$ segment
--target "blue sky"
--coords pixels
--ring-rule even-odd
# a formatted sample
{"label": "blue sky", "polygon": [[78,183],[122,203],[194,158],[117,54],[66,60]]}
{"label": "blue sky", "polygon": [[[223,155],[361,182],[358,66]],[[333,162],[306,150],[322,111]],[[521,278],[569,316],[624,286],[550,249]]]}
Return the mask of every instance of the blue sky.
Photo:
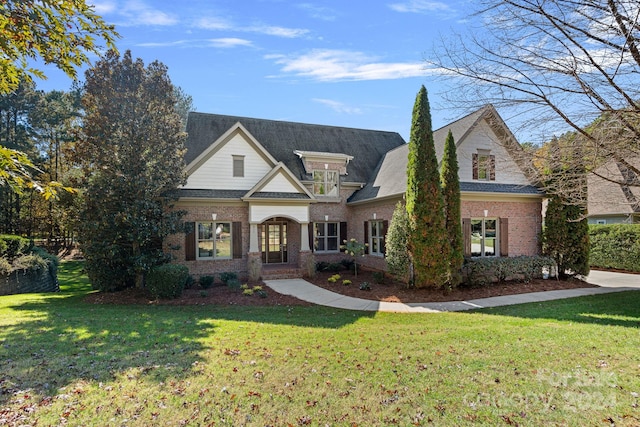
{"label": "blue sky", "polygon": [[[280,0],[95,0],[95,9],[108,22],[114,24],[121,37],[117,42],[119,51],[131,50],[133,58],[142,58],[146,64],[156,59],[167,65],[172,82],[193,97],[195,110],[202,112],[331,125],[397,131],[408,141],[413,103],[422,83],[429,91],[434,129],[465,113],[449,109],[440,100],[437,72],[427,69],[424,59],[429,54],[436,39],[451,30],[461,32],[470,11],[471,1],[389,0],[292,1]],[[68,90],[72,82],[61,73],[47,68],[48,81],[37,81],[38,88]]]}

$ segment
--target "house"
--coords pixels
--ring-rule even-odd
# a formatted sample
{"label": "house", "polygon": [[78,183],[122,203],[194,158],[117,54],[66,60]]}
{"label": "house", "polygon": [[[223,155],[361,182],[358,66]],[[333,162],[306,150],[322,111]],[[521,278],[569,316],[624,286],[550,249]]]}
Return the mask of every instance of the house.
{"label": "house", "polygon": [[587,180],[587,208],[589,224],[639,223],[640,223],[640,178],[634,171],[632,165],[636,167],[640,166],[640,160],[632,157],[625,160],[617,161],[611,160],[597,168],[594,173],[589,174]]}
{"label": "house", "polygon": [[[266,120],[212,114],[190,113],[187,127],[187,183],[179,190],[177,208],[187,211],[185,234],[172,236],[168,244],[179,248],[176,261],[188,266],[191,273],[197,276],[233,271],[245,276],[258,277],[302,275],[313,261],[337,262],[345,257],[340,251],[341,241],[352,238],[368,244],[367,253],[358,263],[376,269],[385,270],[385,236],[395,205],[405,197],[408,146],[398,133]],[[447,131],[451,130],[456,140],[461,186],[462,221],[465,238],[465,253],[470,256],[504,256],[533,255],[538,253],[543,195],[527,178],[518,163],[519,145],[494,108],[487,106],[434,132],[437,154],[441,159]]]}

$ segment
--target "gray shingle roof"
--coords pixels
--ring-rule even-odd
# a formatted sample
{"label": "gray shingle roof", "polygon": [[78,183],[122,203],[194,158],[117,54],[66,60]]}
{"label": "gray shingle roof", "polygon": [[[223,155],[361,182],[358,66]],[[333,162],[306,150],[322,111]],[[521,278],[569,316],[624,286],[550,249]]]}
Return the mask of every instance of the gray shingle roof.
{"label": "gray shingle roof", "polygon": [[460,182],[460,192],[506,193],[511,194],[534,195],[542,196],[544,193],[538,188],[532,185],[503,184],[487,182]]}
{"label": "gray shingle roof", "polygon": [[246,190],[221,190],[199,189],[177,189],[174,195],[177,197],[184,198],[192,198],[215,199],[239,199],[243,197],[247,192]]}
{"label": "gray shingle roof", "polygon": [[307,180],[311,177],[305,173],[301,159],[295,154],[294,150],[331,152],[351,155],[355,157],[347,166],[347,176],[341,176],[341,182],[368,182],[372,177],[372,173],[385,153],[406,143],[398,133],[390,132],[297,123],[213,114],[195,113],[191,112],[189,116],[187,127],[188,137],[186,144],[187,151],[184,159],[188,164],[239,121],[276,160],[284,162],[298,180]]}

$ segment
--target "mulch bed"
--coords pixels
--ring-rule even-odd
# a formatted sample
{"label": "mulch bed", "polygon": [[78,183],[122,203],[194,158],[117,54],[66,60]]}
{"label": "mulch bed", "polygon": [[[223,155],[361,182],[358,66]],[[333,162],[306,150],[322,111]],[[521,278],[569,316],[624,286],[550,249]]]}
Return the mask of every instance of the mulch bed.
{"label": "mulch bed", "polygon": [[[543,291],[596,287],[576,279],[562,280],[551,279],[545,280],[534,280],[528,283],[516,282],[501,283],[482,287],[461,287],[454,289],[422,289],[408,288],[402,283],[385,276],[383,283],[376,282],[377,276],[371,271],[359,270],[357,277],[351,271],[339,271],[341,279],[332,284],[327,280],[334,272],[319,272],[314,279],[306,279],[323,288],[348,296],[377,301],[412,303],[417,302],[436,302],[470,300],[498,296]],[[312,305],[295,297],[279,294],[262,283],[249,283],[249,288],[259,284],[267,292],[267,298],[262,298],[257,295],[246,296],[239,290],[221,286],[215,286],[204,291],[197,286],[193,289],[186,289],[180,298],[169,300],[153,300],[145,291],[133,289],[112,293],[99,292],[88,295],[85,300],[90,303],[99,304],[183,305],[265,306],[308,306]],[[359,290],[362,282],[368,282],[372,290]],[[344,279],[352,280],[350,285],[341,284]]]}

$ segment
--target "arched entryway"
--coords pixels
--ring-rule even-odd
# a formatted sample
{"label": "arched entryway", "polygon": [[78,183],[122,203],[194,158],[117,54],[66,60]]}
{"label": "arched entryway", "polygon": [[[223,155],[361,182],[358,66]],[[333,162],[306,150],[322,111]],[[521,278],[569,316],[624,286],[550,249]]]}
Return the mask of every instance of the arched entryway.
{"label": "arched entryway", "polygon": [[267,220],[259,226],[259,242],[262,264],[284,264],[288,263],[289,259],[288,232],[288,220],[282,218],[276,217]]}

